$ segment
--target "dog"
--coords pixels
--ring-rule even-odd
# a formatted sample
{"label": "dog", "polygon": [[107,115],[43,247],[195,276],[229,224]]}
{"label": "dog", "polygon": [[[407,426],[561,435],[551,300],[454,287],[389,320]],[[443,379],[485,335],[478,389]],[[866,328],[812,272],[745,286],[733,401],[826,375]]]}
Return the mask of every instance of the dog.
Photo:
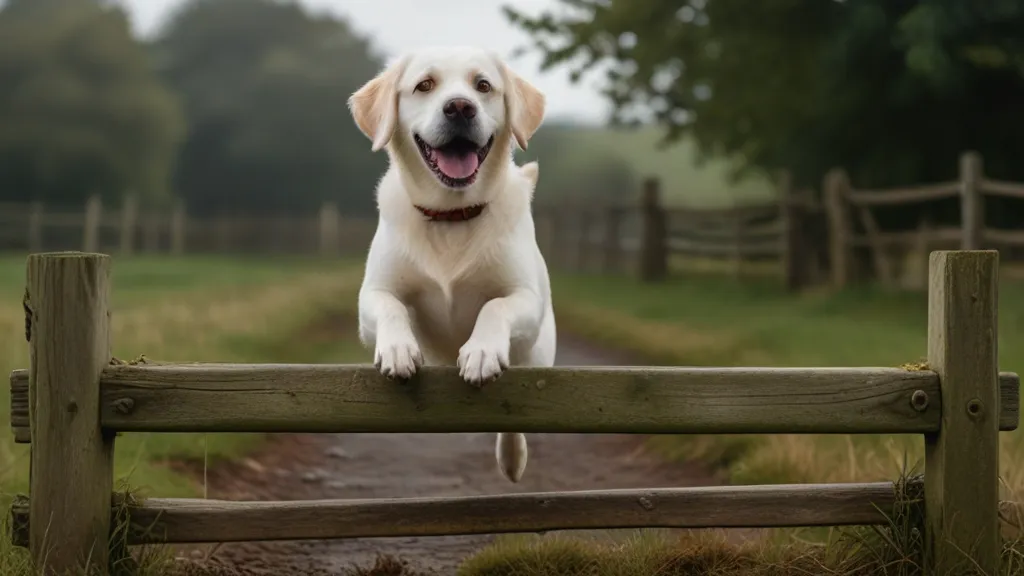
{"label": "dog", "polygon": [[[530,206],[540,169],[536,163],[517,166],[513,158],[516,145],[523,150],[544,119],[545,96],[491,51],[470,47],[436,47],[411,52],[395,60],[349,97],[348,105],[357,127],[372,141],[371,151],[387,150],[390,165],[377,185],[378,226],[370,246],[358,300],[360,341],[374,352],[374,365],[385,377],[407,380],[423,365],[457,365],[464,381],[477,387],[495,380],[510,366],[553,366],[555,358],[556,332],[548,270],[537,244]],[[511,483],[520,481],[527,462],[527,443],[523,433],[498,433],[494,450],[499,470]]]}

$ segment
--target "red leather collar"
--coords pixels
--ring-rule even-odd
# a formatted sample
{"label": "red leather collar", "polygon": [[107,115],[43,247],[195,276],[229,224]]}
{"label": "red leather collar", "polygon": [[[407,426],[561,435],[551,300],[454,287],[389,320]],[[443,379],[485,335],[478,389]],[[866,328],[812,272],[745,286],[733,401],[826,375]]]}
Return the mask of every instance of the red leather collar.
{"label": "red leather collar", "polygon": [[478,217],[483,211],[487,204],[480,204],[451,210],[435,210],[418,206],[414,207],[431,221],[444,221],[448,222],[467,221]]}

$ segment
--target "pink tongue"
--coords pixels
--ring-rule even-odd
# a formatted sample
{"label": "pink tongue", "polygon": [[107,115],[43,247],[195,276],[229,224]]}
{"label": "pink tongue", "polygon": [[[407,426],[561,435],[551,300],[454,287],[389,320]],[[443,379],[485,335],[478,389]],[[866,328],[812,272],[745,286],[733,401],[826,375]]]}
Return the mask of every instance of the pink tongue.
{"label": "pink tongue", "polygon": [[436,154],[436,162],[439,169],[446,175],[452,178],[459,179],[464,179],[473,175],[479,167],[479,159],[476,153],[472,152],[461,154],[446,154],[439,151]]}

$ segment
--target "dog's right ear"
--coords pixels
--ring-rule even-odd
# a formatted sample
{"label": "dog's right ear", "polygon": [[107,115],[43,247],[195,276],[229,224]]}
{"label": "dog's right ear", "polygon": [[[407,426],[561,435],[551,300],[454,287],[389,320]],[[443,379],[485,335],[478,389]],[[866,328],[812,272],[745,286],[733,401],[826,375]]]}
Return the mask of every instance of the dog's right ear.
{"label": "dog's right ear", "polygon": [[390,140],[397,125],[398,107],[398,92],[397,85],[408,61],[408,55],[394,62],[364,85],[349,98],[348,105],[358,127],[372,142],[372,151],[376,152],[385,147]]}

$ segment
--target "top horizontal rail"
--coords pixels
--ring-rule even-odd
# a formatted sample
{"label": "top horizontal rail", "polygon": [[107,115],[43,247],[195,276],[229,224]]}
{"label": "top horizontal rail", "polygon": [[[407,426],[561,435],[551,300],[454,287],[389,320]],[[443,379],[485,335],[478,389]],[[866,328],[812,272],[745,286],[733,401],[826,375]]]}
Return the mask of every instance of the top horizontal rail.
{"label": "top horizontal rail", "polygon": [[[358,365],[190,364],[115,366],[105,369],[101,378],[102,427],[112,431],[176,432],[405,432],[438,433],[507,431],[569,433],[923,433],[939,431],[941,410],[938,376],[934,372],[884,368],[729,368],[605,367],[512,368],[495,382],[478,389],[462,381],[454,367],[425,367],[409,382],[388,381],[372,367]],[[1006,431],[1018,427],[1019,376],[1005,372],[1000,379],[1001,398],[1000,425]],[[27,371],[12,372],[12,423],[17,437],[27,441]]]}

